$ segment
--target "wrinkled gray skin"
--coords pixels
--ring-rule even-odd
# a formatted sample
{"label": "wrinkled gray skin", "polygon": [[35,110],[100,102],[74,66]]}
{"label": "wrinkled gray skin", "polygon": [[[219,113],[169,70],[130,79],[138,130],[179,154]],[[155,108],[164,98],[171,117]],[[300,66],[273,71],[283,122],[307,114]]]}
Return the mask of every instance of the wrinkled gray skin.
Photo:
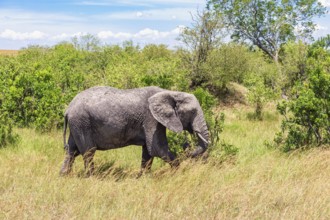
{"label": "wrinkled gray skin", "polygon": [[[109,87],[93,87],[80,93],[73,99],[65,113],[64,134],[64,143],[66,151],[66,156],[60,172],[63,175],[70,173],[75,156],[83,155],[85,167],[88,174],[93,173],[94,165],[92,160],[96,150],[105,150],[118,148],[130,145],[142,145],[142,153],[141,172],[150,169],[152,163],[153,157],[157,157],[161,158],[172,166],[177,166],[178,162],[169,150],[166,134],[166,128],[176,132],[180,132],[184,130],[197,134],[199,139],[198,146],[195,151],[190,154],[191,157],[195,157],[203,153],[206,149],[209,136],[202,110],[195,96],[187,93],[166,90],[156,87],[149,87],[127,90],[121,90]],[[70,132],[68,143],[66,143],[66,133],[67,123],[70,128]]]}

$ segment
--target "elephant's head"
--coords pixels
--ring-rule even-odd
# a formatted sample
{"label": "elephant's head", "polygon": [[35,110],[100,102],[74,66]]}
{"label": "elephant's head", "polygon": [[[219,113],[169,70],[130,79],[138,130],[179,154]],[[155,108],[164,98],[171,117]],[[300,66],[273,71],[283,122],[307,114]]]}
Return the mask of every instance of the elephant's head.
{"label": "elephant's head", "polygon": [[209,138],[209,134],[206,123],[204,117],[203,112],[199,103],[195,96],[187,93],[179,92],[168,91],[164,91],[156,94],[149,98],[149,108],[154,118],[160,123],[169,129],[175,132],[180,132],[185,129],[191,133],[196,133],[198,137],[198,145],[195,151],[191,154],[192,158],[204,153],[208,145]]}

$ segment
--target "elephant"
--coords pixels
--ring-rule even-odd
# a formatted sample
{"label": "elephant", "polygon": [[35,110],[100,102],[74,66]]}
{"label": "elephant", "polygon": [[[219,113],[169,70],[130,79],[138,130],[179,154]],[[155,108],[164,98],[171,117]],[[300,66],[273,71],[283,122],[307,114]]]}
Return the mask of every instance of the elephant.
{"label": "elephant", "polygon": [[[64,115],[64,131],[63,136],[66,155],[60,171],[61,175],[69,174],[76,156],[82,155],[86,172],[88,175],[93,174],[94,168],[93,157],[96,150],[105,150],[119,148],[131,145],[142,146],[142,151],[141,172],[150,170],[152,163],[154,157],[158,157],[168,163],[173,167],[180,165],[174,155],[169,149],[166,133],[166,128],[175,132],[180,132],[185,130],[192,134],[195,133],[198,139],[197,147],[188,156],[194,158],[200,156],[206,151],[209,140],[209,133],[202,109],[198,101],[194,95],[183,92],[166,90],[155,86],[124,90],[114,88],[105,86],[96,86],[83,91],[77,94],[70,103]],[[70,129],[68,141],[66,135],[67,125]]]}

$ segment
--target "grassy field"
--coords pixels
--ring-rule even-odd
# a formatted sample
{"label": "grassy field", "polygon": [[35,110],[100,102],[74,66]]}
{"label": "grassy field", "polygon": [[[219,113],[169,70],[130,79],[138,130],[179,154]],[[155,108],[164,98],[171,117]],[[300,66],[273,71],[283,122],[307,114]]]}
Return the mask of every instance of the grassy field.
{"label": "grassy field", "polygon": [[41,135],[30,129],[16,129],[22,138],[18,145],[0,149],[0,219],[330,219],[330,148],[323,148],[287,154],[266,147],[264,142],[272,139],[280,124],[279,116],[273,112],[267,113],[264,121],[249,121],[246,116],[249,109],[241,107],[223,110],[226,114],[225,129],[221,138],[240,149],[236,159],[223,163],[218,163],[215,159],[209,158],[208,162],[184,161],[177,171],[157,159],[152,171],[138,179],[135,178],[139,170],[141,151],[140,147],[129,147],[111,151],[99,152],[95,155],[96,174],[88,178],[83,177],[83,165],[81,157],[77,158],[72,175],[60,178],[58,174],[64,156],[61,131]]}

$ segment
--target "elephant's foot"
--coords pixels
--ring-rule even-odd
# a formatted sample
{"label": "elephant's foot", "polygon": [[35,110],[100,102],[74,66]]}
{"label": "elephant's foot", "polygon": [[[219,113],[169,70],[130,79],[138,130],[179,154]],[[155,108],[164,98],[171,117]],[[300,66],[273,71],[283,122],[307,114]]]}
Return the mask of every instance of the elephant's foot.
{"label": "elephant's foot", "polygon": [[168,150],[168,154],[164,157],[162,158],[165,162],[169,163],[172,168],[174,168],[178,167],[180,163],[179,159],[174,156],[174,154],[169,151]]}
{"label": "elephant's foot", "polygon": [[138,175],[137,174],[137,178],[140,178],[143,174],[148,173],[152,172],[151,171],[151,167],[153,162],[153,158],[148,152],[146,147],[144,145],[143,147],[143,151],[141,165],[141,169]]}
{"label": "elephant's foot", "polygon": [[69,169],[61,169],[59,175],[62,176],[66,176],[72,171]]}
{"label": "elephant's foot", "polygon": [[86,166],[85,171],[86,169],[85,176],[88,177],[89,177],[93,175],[95,170],[94,166],[94,162],[91,162]]}
{"label": "elephant's foot", "polygon": [[65,176],[69,174],[71,172],[73,163],[74,161],[74,156],[71,156],[67,155],[64,161],[60,171],[60,176]]}
{"label": "elephant's foot", "polygon": [[92,176],[94,173],[94,164],[93,159],[96,149],[97,148],[93,148],[89,150],[83,155],[84,164],[85,168],[85,173],[86,177]]}
{"label": "elephant's foot", "polygon": [[172,168],[178,168],[180,164],[180,161],[177,159],[175,159],[169,162],[169,163]]}
{"label": "elephant's foot", "polygon": [[143,177],[141,176],[145,173],[141,170],[136,176],[136,179],[139,179],[141,177]]}

